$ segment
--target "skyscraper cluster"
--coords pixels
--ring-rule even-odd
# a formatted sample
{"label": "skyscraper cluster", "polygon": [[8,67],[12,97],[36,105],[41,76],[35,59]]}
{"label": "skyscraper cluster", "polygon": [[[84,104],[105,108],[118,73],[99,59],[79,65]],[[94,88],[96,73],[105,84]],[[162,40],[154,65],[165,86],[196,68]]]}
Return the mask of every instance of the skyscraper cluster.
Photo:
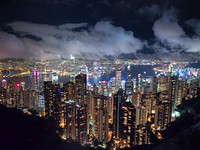
{"label": "skyscraper cluster", "polygon": [[106,145],[108,142],[112,142],[113,148],[118,148],[131,147],[135,145],[142,145],[151,144],[153,135],[159,139],[162,139],[161,131],[165,130],[168,124],[175,119],[179,115],[175,108],[181,103],[182,98],[190,98],[196,95],[197,88],[200,84],[199,78],[183,78],[169,74],[160,74],[154,77],[143,77],[139,74],[137,79],[131,78],[131,73],[128,68],[127,79],[124,88],[121,83],[121,71],[116,71],[116,77],[113,77],[110,83],[106,81],[100,81],[98,86],[94,84],[91,88],[87,86],[87,81],[86,74],[80,74],[76,76],[74,82],[68,82],[61,87],[59,84],[54,84],[51,82],[44,82],[45,108],[45,112],[47,116],[51,116],[63,129],[63,138],[70,138],[79,142],[82,144],[87,144],[89,143],[94,146],[95,141],[102,145]]}
{"label": "skyscraper cluster", "polygon": [[69,81],[63,84],[59,83],[56,74],[53,74],[52,81],[43,81],[41,88],[38,69],[34,68],[31,76],[32,79],[31,88],[25,88],[25,83],[19,82],[21,83],[2,80],[2,88],[0,88],[0,103],[12,107],[22,109],[26,108],[35,110],[42,117],[52,118],[56,123],[58,128],[58,132],[63,139],[71,139],[80,143],[90,145],[95,147],[100,146],[104,147],[109,146],[113,148],[121,148],[130,147],[138,145],[147,145],[152,143],[153,137],[162,138],[161,132],[167,128],[168,124],[176,119],[180,115],[176,109],[181,102],[183,98],[188,99],[197,96],[197,90],[200,86],[199,74],[194,75],[188,72],[187,76],[181,75],[183,73],[179,71],[179,75],[173,72],[162,73],[158,74],[154,77],[143,76],[138,74],[137,78],[133,78],[130,66],[128,66],[126,74],[127,75],[126,80],[122,80],[122,70],[118,69],[116,72],[115,76],[112,76],[110,81],[99,81],[98,85],[87,85],[87,75],[83,73],[76,75],[69,79]]}

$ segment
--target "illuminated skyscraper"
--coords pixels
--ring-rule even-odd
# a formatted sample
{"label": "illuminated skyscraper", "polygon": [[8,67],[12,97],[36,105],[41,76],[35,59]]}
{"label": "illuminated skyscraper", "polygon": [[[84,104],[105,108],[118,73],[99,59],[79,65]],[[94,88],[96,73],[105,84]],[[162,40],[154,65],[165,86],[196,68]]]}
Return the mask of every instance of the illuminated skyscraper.
{"label": "illuminated skyscraper", "polygon": [[67,82],[67,83],[63,85],[62,98],[65,100],[74,100],[75,98],[75,84],[72,82]]}
{"label": "illuminated skyscraper", "polygon": [[76,140],[83,144],[87,142],[87,102],[85,98],[86,96],[86,82],[87,84],[86,78],[86,74],[79,74],[79,75],[75,77],[75,89],[76,111],[76,124],[75,122],[76,127],[75,132],[76,136]]}
{"label": "illuminated skyscraper", "polygon": [[158,92],[158,77],[154,76],[156,77],[153,77],[153,82],[152,80],[153,84],[152,82],[153,86],[152,89],[153,87],[153,92],[156,93]]}
{"label": "illuminated skyscraper", "polygon": [[108,82],[106,81],[99,81],[99,93],[98,91],[99,95],[109,96],[108,86]]}
{"label": "illuminated skyscraper", "polygon": [[99,142],[103,142],[103,141],[107,142],[108,140],[108,134],[109,124],[108,120],[109,122],[108,105],[109,105],[108,100],[109,100],[108,98],[104,96],[99,96],[101,97],[94,97],[94,112],[93,116],[94,124],[94,133],[96,140],[97,138]]}
{"label": "illuminated skyscraper", "polygon": [[152,80],[154,80],[150,77],[145,77],[143,78],[142,79],[142,93],[146,95],[148,93],[152,91],[153,91],[153,84]]}
{"label": "illuminated skyscraper", "polygon": [[125,88],[126,94],[128,95],[133,93],[133,83],[131,73],[130,67],[128,67],[127,78],[127,80]]}
{"label": "illuminated skyscraper", "polygon": [[126,82],[125,80],[121,80],[121,87],[124,91],[125,90]]}
{"label": "illuminated skyscraper", "polygon": [[111,80],[110,92],[110,96],[111,95],[116,92],[116,78],[114,77],[112,77]]}
{"label": "illuminated skyscraper", "polygon": [[88,139],[87,134],[87,115],[86,108],[83,106],[79,104],[76,104],[75,119],[75,138],[78,142],[82,144],[86,143]]}
{"label": "illuminated skyscraper", "polygon": [[127,102],[123,103],[123,105],[121,109],[122,109],[122,117],[121,124],[122,122],[120,129],[121,134],[121,138],[124,143],[126,143],[125,146],[130,147],[132,147],[134,144],[135,125],[135,118],[136,112],[134,107],[131,102]]}
{"label": "illuminated skyscraper", "polygon": [[56,121],[58,125],[60,125],[61,113],[61,98],[60,85],[58,84],[52,84],[52,82],[50,81],[46,81],[48,82],[44,82],[44,90],[45,106],[45,113],[47,117],[51,117],[50,116]]}
{"label": "illuminated skyscraper", "polygon": [[168,90],[168,77],[163,75],[160,75],[158,78],[158,90],[157,91],[159,92]]}
{"label": "illuminated skyscraper", "polygon": [[32,89],[36,91],[39,91],[39,72],[37,68],[34,68],[32,74]]}
{"label": "illuminated skyscraper", "polygon": [[145,125],[146,126],[142,125],[140,125],[136,127],[135,131],[134,140],[134,144],[137,145],[146,145],[151,144],[150,133],[150,129],[149,127]]}
{"label": "illuminated skyscraper", "polygon": [[121,71],[119,70],[117,71],[116,72],[116,90],[114,91],[118,91],[120,89],[121,85]]}
{"label": "illuminated skyscraper", "polygon": [[171,99],[172,105],[172,111],[174,111],[176,107],[176,103],[175,102],[177,95],[176,90],[177,92],[177,77],[175,76],[171,76],[169,82],[169,88],[168,93],[170,101]]}
{"label": "illuminated skyscraper", "polygon": [[38,112],[40,117],[44,117],[45,115],[45,104],[44,95],[42,94],[39,95],[39,99]]}
{"label": "illuminated skyscraper", "polygon": [[76,139],[76,132],[75,134],[76,128],[76,121],[75,121],[77,113],[76,115],[76,107],[75,100],[68,100],[64,103],[66,103],[66,138],[70,138],[74,140]]}
{"label": "illuminated skyscraper", "polygon": [[136,117],[135,130],[135,134],[134,139],[135,143],[133,144],[138,145],[144,145],[151,144],[150,137],[150,126],[148,122],[154,123],[151,120],[152,116],[154,116],[155,110],[154,111],[155,107],[154,106],[156,101],[154,99],[154,95],[151,94],[153,93],[148,93],[141,95],[139,92],[138,94],[139,102],[137,101],[138,102],[136,106]]}
{"label": "illuminated skyscraper", "polygon": [[[34,110],[38,111],[39,101],[39,92],[40,88],[39,79],[39,74],[40,76],[38,69],[36,68],[34,68],[32,74],[32,90],[34,91],[33,94],[34,92],[32,102],[32,106]],[[21,84],[20,85],[21,87]]]}
{"label": "illuminated skyscraper", "polygon": [[123,89],[120,88],[117,93],[117,94],[114,95],[114,103],[113,118],[114,134],[115,139],[119,139],[120,137],[120,127],[122,119],[121,121],[122,110],[121,107],[122,109],[122,103],[124,103],[127,97],[128,96],[124,93]]}
{"label": "illuminated skyscraper", "polygon": [[142,81],[141,74],[138,74],[138,78],[137,87],[137,92],[142,92]]}
{"label": "illuminated skyscraper", "polygon": [[124,89],[119,89],[117,93],[117,94],[114,95],[114,101],[113,120],[113,124],[114,128],[113,133],[114,131],[114,137],[116,145],[116,147],[130,147],[134,145],[134,141],[135,123],[135,118],[136,112],[134,107],[130,101],[126,101],[127,97],[127,96],[123,90]]}
{"label": "illuminated skyscraper", "polygon": [[79,75],[75,77],[75,91],[76,101],[77,99],[76,103],[79,104],[84,105],[86,104],[85,100],[86,90],[86,82],[87,84],[86,78],[86,74],[79,74]]}
{"label": "illuminated skyscraper", "polygon": [[51,116],[53,104],[53,100],[52,89],[52,82],[50,81],[45,81],[44,84],[44,92],[45,106],[45,115],[49,117],[50,116]]}
{"label": "illuminated skyscraper", "polygon": [[155,129],[159,131],[162,130],[166,129],[166,127],[169,123],[171,120],[171,112],[172,104],[170,100],[168,99],[168,95],[166,91],[165,91],[158,93],[157,98],[157,103],[155,107],[155,119],[154,121]]}
{"label": "illuminated skyscraper", "polygon": [[[75,105],[75,84],[72,82],[66,82],[68,83],[64,84],[62,89],[61,96],[61,121],[60,126],[65,132],[66,138],[71,138],[75,140]],[[66,132],[65,130],[66,128]]]}
{"label": "illuminated skyscraper", "polygon": [[177,84],[178,82],[177,87],[176,95],[175,104],[176,106],[180,104],[181,104],[182,99],[184,95],[184,86],[185,82],[184,78],[178,78],[178,80]]}

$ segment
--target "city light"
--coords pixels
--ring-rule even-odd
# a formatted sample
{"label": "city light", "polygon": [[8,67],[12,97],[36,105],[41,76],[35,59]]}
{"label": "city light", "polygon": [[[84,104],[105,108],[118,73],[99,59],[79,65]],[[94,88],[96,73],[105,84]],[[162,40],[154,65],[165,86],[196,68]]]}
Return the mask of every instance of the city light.
{"label": "city light", "polygon": [[[28,76],[22,72],[19,77],[14,75],[15,70],[11,76],[5,73],[6,78],[3,78],[1,83],[3,88],[2,93],[0,93],[0,103],[10,107],[21,109],[28,115],[34,115],[29,109],[35,110],[38,117],[53,118],[59,130],[56,131],[62,140],[71,139],[78,142],[83,145],[89,145],[95,147],[93,142],[96,142],[96,147],[103,149],[109,148],[107,143],[112,143],[112,148],[130,148],[134,146],[145,145],[150,145],[154,142],[150,139],[152,133],[160,140],[164,139],[162,132],[167,129],[169,124],[179,118],[181,113],[177,111],[177,107],[181,104],[183,98],[187,101],[197,96],[199,81],[200,70],[190,67],[182,67],[182,62],[171,65],[169,70],[169,64],[164,65],[160,61],[160,66],[156,67],[152,65],[145,67],[143,73],[134,73],[140,71],[140,69],[136,70],[138,66],[143,67],[144,61],[137,60],[129,61],[130,64],[127,71],[126,67],[117,66],[127,62],[120,60],[116,62],[109,61],[110,67],[108,69],[106,61],[94,61],[82,60],[77,59],[72,61],[72,59],[60,61],[46,61],[45,65],[49,67],[46,69],[43,62],[37,62],[37,68],[32,69]],[[68,70],[69,74],[65,75],[60,72]],[[151,64],[151,61],[146,61],[147,64]],[[114,69],[110,72],[110,68]],[[155,76],[155,71],[158,74]],[[16,70],[17,75],[19,74]]]}

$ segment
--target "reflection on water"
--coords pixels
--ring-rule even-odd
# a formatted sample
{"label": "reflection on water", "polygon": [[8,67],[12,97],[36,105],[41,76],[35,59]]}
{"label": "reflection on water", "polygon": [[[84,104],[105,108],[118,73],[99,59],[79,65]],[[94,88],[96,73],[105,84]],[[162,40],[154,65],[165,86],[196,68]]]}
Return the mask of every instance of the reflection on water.
{"label": "reflection on water", "polygon": [[[153,70],[153,69],[155,66],[146,65],[148,66],[143,65],[135,66],[137,65],[132,65],[131,68],[132,74],[132,78],[137,78],[138,74],[141,74],[143,76],[154,76],[155,74]],[[116,76],[116,71],[112,71],[108,74],[103,74],[100,76],[94,76],[96,75],[91,76],[87,76],[87,80],[88,84],[94,84],[98,85],[100,80],[101,82],[102,80],[106,81],[110,81],[111,78]],[[28,76],[24,77],[15,77],[7,79],[7,82],[9,83],[20,82],[18,83],[25,82],[25,88],[32,86],[32,76]],[[71,79],[70,78],[69,76],[59,76],[59,78],[58,82],[66,83],[67,82]],[[43,82],[49,78],[47,75],[40,75],[39,80],[40,85],[41,87],[43,86]],[[126,67],[123,71],[122,69],[122,80],[126,80],[127,74],[127,69]]]}

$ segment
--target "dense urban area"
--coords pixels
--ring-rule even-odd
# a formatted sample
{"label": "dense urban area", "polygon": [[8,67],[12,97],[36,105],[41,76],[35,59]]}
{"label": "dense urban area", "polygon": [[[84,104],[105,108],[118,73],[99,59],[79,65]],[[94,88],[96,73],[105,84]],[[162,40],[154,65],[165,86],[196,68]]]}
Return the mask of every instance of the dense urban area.
{"label": "dense urban area", "polygon": [[[178,130],[174,125],[182,117],[187,113],[194,115],[197,123],[200,118],[194,108],[185,106],[191,106],[187,103],[199,101],[200,71],[197,60],[193,62],[187,61],[180,61],[142,60],[107,59],[91,60],[76,58],[71,55],[69,59],[50,60],[22,59],[2,59],[0,62],[0,103],[8,108],[16,108],[22,112],[27,116],[32,116],[51,121],[45,123],[45,127],[54,126],[56,134],[64,141],[78,142],[81,146],[89,148],[108,149],[115,149],[136,148],[141,146],[151,148],[150,146],[165,140],[166,134],[175,135]],[[45,131],[50,131],[44,127]],[[170,129],[173,125],[174,130]],[[186,118],[185,124],[188,123]]]}

